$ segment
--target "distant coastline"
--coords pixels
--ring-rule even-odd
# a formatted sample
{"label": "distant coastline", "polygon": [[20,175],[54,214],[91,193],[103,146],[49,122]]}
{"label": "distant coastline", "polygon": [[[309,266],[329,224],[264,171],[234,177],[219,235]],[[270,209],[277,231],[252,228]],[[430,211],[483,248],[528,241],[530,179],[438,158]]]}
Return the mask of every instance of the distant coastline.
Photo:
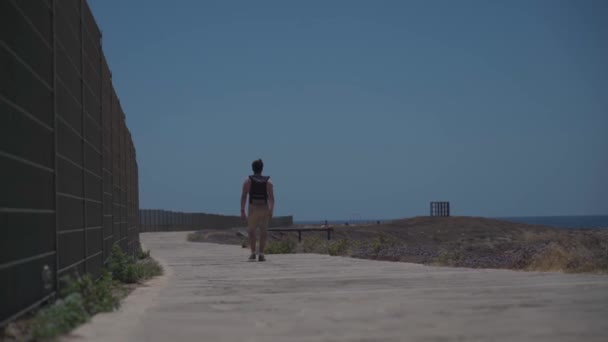
{"label": "distant coastline", "polygon": [[573,215],[571,216],[539,216],[517,217],[508,217],[496,218],[519,223],[536,224],[564,228],[608,228],[608,215]]}
{"label": "distant coastline", "polygon": [[[563,228],[604,228],[608,229],[608,215],[575,215],[565,216],[532,216],[510,217],[488,217],[490,218],[509,221],[518,223],[522,223],[540,225]],[[372,223],[380,221],[381,223],[395,220],[393,219],[363,219],[351,220],[347,219],[339,220],[333,219],[331,220],[327,220],[328,224],[337,225],[341,225],[346,223],[353,224],[357,224]],[[325,222],[325,220],[295,220],[294,224],[303,225],[310,225],[321,224]]]}

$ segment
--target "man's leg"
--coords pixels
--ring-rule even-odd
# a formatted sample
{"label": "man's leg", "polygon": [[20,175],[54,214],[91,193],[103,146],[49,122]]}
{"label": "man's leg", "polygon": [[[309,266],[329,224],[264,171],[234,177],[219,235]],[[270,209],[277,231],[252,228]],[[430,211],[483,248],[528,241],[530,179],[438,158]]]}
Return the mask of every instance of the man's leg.
{"label": "man's leg", "polygon": [[248,230],[249,241],[251,250],[251,254],[256,254],[256,231],[255,227],[251,228],[251,226]]}
{"label": "man's leg", "polygon": [[254,255],[256,254],[256,236],[257,220],[255,212],[249,208],[248,223],[248,234],[251,251],[251,254]]}
{"label": "man's leg", "polygon": [[260,254],[263,256],[266,243],[267,235],[267,229],[265,228],[260,227],[260,245],[259,243],[260,250]]}
{"label": "man's leg", "polygon": [[260,233],[260,255],[264,255],[264,251],[266,243],[267,237],[267,229],[269,225],[270,214],[266,209],[266,212],[263,212],[263,216],[262,217],[259,221]]}

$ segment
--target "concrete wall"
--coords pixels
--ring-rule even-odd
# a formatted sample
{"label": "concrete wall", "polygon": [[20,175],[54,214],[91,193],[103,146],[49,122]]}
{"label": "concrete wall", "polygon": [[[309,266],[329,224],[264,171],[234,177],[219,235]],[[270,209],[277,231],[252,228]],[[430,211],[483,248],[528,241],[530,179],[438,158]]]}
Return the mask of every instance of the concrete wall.
{"label": "concrete wall", "polygon": [[125,121],[125,116],[113,86],[110,71],[101,47],[101,34],[86,0],[0,0],[0,327],[58,293],[58,277],[72,273],[99,275],[113,244],[119,245],[128,253],[133,252],[138,244],[138,169],[133,142]]}

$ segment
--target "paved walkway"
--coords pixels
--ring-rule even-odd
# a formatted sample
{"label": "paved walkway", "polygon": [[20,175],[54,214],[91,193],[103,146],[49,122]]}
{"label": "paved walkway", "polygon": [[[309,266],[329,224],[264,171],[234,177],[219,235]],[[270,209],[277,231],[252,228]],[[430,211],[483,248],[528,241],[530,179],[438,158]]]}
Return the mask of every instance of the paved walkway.
{"label": "paved walkway", "polygon": [[246,263],[247,250],[232,246],[186,242],[186,233],[141,233],[141,242],[165,265],[166,275],[155,279],[129,296],[119,311],[96,316],[92,322],[76,330],[68,340],[129,341],[438,341],[608,341],[608,276],[590,275],[574,275],[428,267],[415,264],[384,262],[308,254],[288,255],[270,255],[266,263]]}

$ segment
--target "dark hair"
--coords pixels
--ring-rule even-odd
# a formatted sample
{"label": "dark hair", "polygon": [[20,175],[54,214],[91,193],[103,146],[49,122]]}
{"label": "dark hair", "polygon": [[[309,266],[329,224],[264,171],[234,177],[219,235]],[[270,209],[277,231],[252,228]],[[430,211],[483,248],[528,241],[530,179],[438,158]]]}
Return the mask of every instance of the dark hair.
{"label": "dark hair", "polygon": [[264,165],[262,160],[260,159],[259,159],[252,162],[252,169],[255,175],[256,174],[260,174],[263,170]]}

